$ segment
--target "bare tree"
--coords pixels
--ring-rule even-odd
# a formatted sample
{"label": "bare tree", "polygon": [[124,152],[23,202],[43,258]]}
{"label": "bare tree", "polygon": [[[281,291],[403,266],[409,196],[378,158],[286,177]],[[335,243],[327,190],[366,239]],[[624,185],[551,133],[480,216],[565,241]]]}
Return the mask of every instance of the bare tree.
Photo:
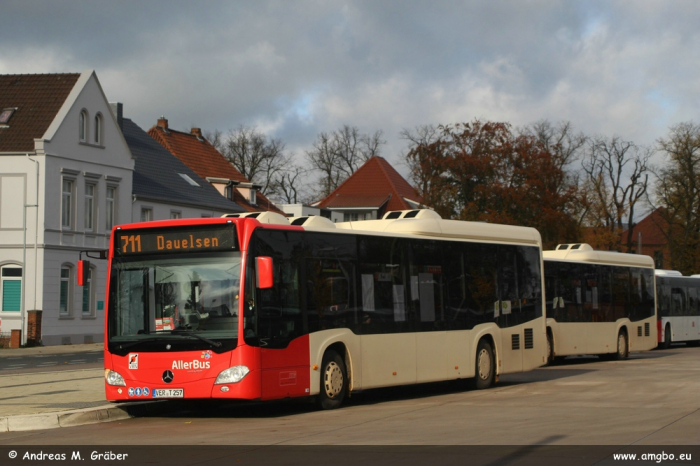
{"label": "bare tree", "polygon": [[274,188],[272,191],[277,198],[283,203],[288,204],[306,203],[310,202],[313,194],[303,187],[307,185],[302,181],[308,174],[308,170],[298,165],[294,165],[282,171],[275,180]]}
{"label": "bare tree", "polygon": [[626,252],[633,252],[633,244],[632,229],[637,203],[646,196],[650,168],[648,163],[653,151],[639,147],[632,142],[623,140],[617,136],[607,139],[600,137],[595,138],[589,142],[587,155],[582,164],[586,179],[585,183],[589,190],[591,206],[588,217],[591,226],[602,227],[608,231],[607,247],[612,250],[618,250],[620,246],[618,234],[622,232],[626,223],[628,227],[628,234],[625,242]]}
{"label": "bare tree", "polygon": [[700,264],[700,202],[700,126],[689,122],[685,122],[672,127],[668,138],[658,140],[659,148],[666,154],[667,162],[663,168],[656,170],[657,178],[656,193],[661,214],[667,224],[664,233],[667,237],[670,250],[671,268],[677,269],[685,274],[696,273]]}
{"label": "bare tree", "polygon": [[355,172],[361,165],[372,157],[380,155],[380,146],[386,143],[381,137],[383,132],[378,131],[371,135],[360,133],[358,128],[345,125],[340,129],[331,133],[323,132],[319,134],[311,149],[305,153],[312,169],[321,173],[320,187],[317,194],[322,197],[326,196],[338,187],[341,183]]}
{"label": "bare tree", "polygon": [[212,133],[204,133],[207,139],[244,177],[253,182],[262,186],[261,192],[266,195],[272,191],[277,179],[289,161],[284,152],[285,145],[278,139],[269,138],[255,128],[241,125],[237,128],[229,131],[225,138],[220,131],[216,130]]}

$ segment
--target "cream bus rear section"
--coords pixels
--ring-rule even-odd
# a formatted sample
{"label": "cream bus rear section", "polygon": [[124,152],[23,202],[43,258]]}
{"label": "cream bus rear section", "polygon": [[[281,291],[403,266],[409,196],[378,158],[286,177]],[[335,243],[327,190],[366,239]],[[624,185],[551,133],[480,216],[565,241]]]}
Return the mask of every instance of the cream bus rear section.
{"label": "cream bus rear section", "polygon": [[643,351],[655,348],[657,343],[655,284],[654,279],[653,260],[647,256],[593,250],[588,244],[561,245],[554,251],[544,251],[546,285],[547,289],[547,329],[552,349],[550,357],[587,354],[609,354],[624,357],[631,351]]}

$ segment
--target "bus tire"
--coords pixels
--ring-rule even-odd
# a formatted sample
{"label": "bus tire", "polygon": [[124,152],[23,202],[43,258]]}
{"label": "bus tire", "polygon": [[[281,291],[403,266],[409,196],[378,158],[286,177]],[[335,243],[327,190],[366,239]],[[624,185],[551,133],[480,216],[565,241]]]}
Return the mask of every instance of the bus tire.
{"label": "bus tire", "polygon": [[617,340],[617,350],[614,354],[614,359],[619,360],[626,359],[629,355],[629,351],[627,333],[623,330],[619,332]]}
{"label": "bus tire", "polygon": [[553,338],[551,333],[547,331],[547,363],[548,365],[552,365],[554,363],[555,359],[553,345]]}
{"label": "bus tire", "polygon": [[317,398],[317,404],[319,408],[324,410],[335,409],[341,406],[344,399],[347,388],[347,381],[345,365],[342,359],[338,353],[332,350],[328,350],[324,355],[321,369],[320,392]]}
{"label": "bus tire", "polygon": [[493,383],[495,376],[495,360],[493,350],[490,343],[483,338],[479,343],[477,348],[475,366],[475,370],[474,387],[479,390],[489,388]]}
{"label": "bus tire", "polygon": [[664,339],[661,345],[662,350],[663,349],[667,349],[670,347],[671,343],[671,333],[670,324],[666,324],[664,332]]}

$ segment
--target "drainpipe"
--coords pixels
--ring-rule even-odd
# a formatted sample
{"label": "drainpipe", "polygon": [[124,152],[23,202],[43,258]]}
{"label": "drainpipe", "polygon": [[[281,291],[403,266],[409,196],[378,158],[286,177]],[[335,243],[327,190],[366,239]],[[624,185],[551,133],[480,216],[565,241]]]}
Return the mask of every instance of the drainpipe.
{"label": "drainpipe", "polygon": [[27,242],[26,238],[27,208],[32,207],[37,208],[36,217],[34,250],[35,248],[34,269],[34,307],[36,307],[37,279],[37,254],[38,232],[38,206],[39,184],[39,161],[30,158],[30,154],[26,152],[27,160],[36,163],[36,204],[29,204],[25,203],[23,207],[23,250],[22,269],[21,292],[21,303],[20,307],[21,319],[21,338],[20,345],[26,345],[26,301],[25,297],[26,291],[26,277],[27,273],[26,258],[26,254]]}

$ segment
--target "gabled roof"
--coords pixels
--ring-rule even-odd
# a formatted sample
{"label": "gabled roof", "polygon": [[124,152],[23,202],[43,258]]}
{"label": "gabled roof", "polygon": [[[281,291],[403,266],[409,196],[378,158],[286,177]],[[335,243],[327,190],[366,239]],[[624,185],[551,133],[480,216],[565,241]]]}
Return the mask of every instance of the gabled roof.
{"label": "gabled roof", "polygon": [[[198,134],[180,132],[168,128],[167,119],[159,119],[158,125],[154,126],[148,131],[149,135],[194,171],[201,178],[223,178],[244,183],[251,183],[234,166],[221,155],[216,148]],[[234,190],[234,201],[249,212],[264,211],[272,211],[283,215],[285,214],[260,193],[256,195],[257,205],[250,204],[240,192]]]}
{"label": "gabled roof", "polygon": [[[170,153],[130,119],[124,118],[122,130],[126,141],[132,154],[136,158],[133,176],[133,194],[137,196],[167,203],[182,204],[233,213],[245,212],[240,206],[222,196],[218,191],[177,158]],[[187,175],[200,186],[192,185],[179,175]]]}
{"label": "gabled roof", "polygon": [[0,152],[33,152],[35,148],[34,140],[42,137],[53,121],[81,75],[77,72],[68,74],[40,74],[0,75],[0,112],[8,107],[16,109],[6,124],[0,124]]}
{"label": "gabled roof", "polygon": [[[385,211],[415,209],[416,204],[422,204],[422,199],[417,192],[384,158],[376,156],[370,159],[328,196],[316,205],[322,208],[360,208],[364,207],[378,209],[386,204]],[[411,200],[413,204],[409,203],[406,199]]]}

